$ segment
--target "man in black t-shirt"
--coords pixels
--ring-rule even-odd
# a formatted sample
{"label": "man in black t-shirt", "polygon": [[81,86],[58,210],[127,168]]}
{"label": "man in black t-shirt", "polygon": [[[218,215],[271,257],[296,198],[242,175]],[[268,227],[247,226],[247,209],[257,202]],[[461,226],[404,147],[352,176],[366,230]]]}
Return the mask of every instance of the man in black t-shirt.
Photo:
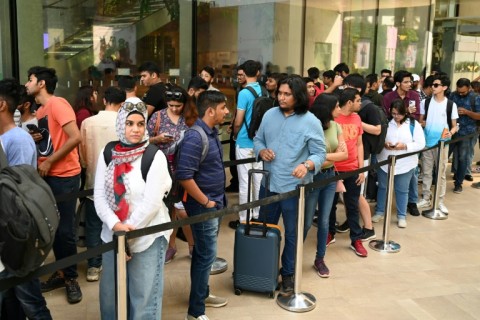
{"label": "man in black t-shirt", "polygon": [[149,87],[149,89],[144,95],[142,99],[147,106],[148,115],[149,119],[153,113],[167,107],[165,99],[165,93],[167,90],[165,84],[161,81],[160,76],[160,68],[154,62],[148,61],[142,64],[138,69],[140,76],[141,83],[145,86]]}

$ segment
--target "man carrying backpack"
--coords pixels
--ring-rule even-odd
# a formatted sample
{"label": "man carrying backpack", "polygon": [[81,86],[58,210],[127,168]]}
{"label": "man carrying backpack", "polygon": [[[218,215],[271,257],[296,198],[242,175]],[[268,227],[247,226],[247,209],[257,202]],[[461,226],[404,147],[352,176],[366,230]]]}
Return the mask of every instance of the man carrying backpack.
{"label": "man carrying backpack", "polygon": [[[36,156],[37,152],[34,141],[27,132],[15,125],[13,115],[19,103],[20,84],[15,80],[11,79],[0,80],[0,142],[7,158],[8,165],[12,166],[14,165],[27,164],[36,168],[37,164]],[[44,298],[41,293],[39,278],[34,278],[13,287],[12,290],[18,300],[25,315],[30,319],[52,319]],[[3,263],[0,260],[0,279],[4,279],[12,276],[4,267]],[[6,292],[0,292],[0,315],[2,307],[2,301]],[[12,319],[11,314],[7,318]]]}
{"label": "man carrying backpack", "polygon": [[[252,114],[255,99],[257,98],[248,88],[252,88],[258,96],[263,96],[263,89],[256,80],[259,73],[259,63],[252,60],[247,60],[243,65],[247,83],[245,88],[239,92],[237,104],[237,109],[234,127],[234,137],[236,140],[236,159],[239,160],[254,157],[253,144],[253,137],[249,136],[248,129],[251,124]],[[237,165],[239,184],[239,204],[247,203],[248,183],[248,169],[262,169],[261,161],[252,163],[242,164]],[[252,200],[257,200],[259,194],[261,179],[261,175],[254,175],[253,179]],[[240,222],[246,222],[246,211],[244,210],[239,212],[240,221],[233,221],[229,226],[235,229]],[[258,219],[259,208],[254,208],[252,218]]]}

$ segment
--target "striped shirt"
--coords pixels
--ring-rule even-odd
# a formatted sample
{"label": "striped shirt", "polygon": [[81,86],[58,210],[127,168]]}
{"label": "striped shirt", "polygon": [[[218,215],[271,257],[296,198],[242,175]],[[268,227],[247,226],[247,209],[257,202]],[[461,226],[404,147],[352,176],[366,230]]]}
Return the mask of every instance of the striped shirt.
{"label": "striped shirt", "polygon": [[[208,138],[209,144],[209,148],[206,156],[203,162],[201,162],[202,146],[202,140],[200,134],[194,130],[187,130],[183,141],[179,147],[179,157],[175,174],[177,180],[186,180],[193,179],[204,194],[211,200],[215,201],[220,209],[225,206],[225,201],[224,197],[225,189],[225,172],[223,164],[223,149],[218,138],[218,132],[216,128],[211,129],[199,118],[195,124],[199,125],[205,132]],[[192,197],[188,196],[186,203],[197,203]]]}

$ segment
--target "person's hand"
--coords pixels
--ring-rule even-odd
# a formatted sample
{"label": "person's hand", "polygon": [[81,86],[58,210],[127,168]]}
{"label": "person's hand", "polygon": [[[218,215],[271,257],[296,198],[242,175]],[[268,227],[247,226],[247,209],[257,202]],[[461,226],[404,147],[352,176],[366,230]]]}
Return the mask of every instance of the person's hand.
{"label": "person's hand", "polygon": [[[135,230],[135,227],[132,225],[128,224],[124,224],[121,222],[117,222],[112,229],[114,232],[123,231],[127,232],[130,231]],[[126,254],[126,260],[127,262],[132,259],[132,254],[130,253],[131,254]],[[125,244],[128,245],[128,244],[129,243]],[[127,251],[129,251],[128,249]]]}
{"label": "person's hand", "polygon": [[265,161],[270,162],[268,161],[273,161],[275,158],[275,153],[270,149],[262,149],[259,153],[260,158]]}
{"label": "person's hand", "polygon": [[458,110],[458,114],[461,115],[466,115],[468,114],[468,110],[462,107],[459,107]]}
{"label": "person's hand", "polygon": [[395,149],[395,148],[397,144],[396,144],[389,142],[385,142],[385,147],[387,150],[391,150]]}
{"label": "person's hand", "polygon": [[404,143],[398,143],[391,149],[396,150],[405,150],[407,149],[407,145]]}
{"label": "person's hand", "polygon": [[292,176],[297,177],[295,178],[301,179],[305,177],[305,176],[308,172],[308,170],[304,164],[299,164],[292,172]]}
{"label": "person's hand", "polygon": [[336,75],[334,79],[334,80],[333,84],[338,87],[339,86],[343,85],[343,78],[341,76],[337,75]]}
{"label": "person's hand", "polygon": [[31,131],[30,130],[30,134],[32,138],[36,143],[42,140],[43,138],[42,134],[37,132],[38,133],[34,133]]}
{"label": "person's hand", "polygon": [[205,208],[209,209],[211,208],[215,208],[216,206],[216,202],[212,200],[209,200],[207,204],[206,206],[205,204]]}
{"label": "person's hand", "polygon": [[411,114],[415,114],[416,110],[416,106],[414,104],[413,106],[409,106],[408,109],[409,113]]}
{"label": "person's hand", "polygon": [[170,143],[174,141],[173,137],[167,136],[166,137],[166,133],[161,133],[155,137],[154,136],[155,140],[154,142],[158,144],[159,143],[165,144]]}
{"label": "person's hand", "polygon": [[43,177],[47,176],[49,171],[50,171],[52,165],[48,158],[40,164],[38,166],[37,170],[40,176]]}
{"label": "person's hand", "polygon": [[365,179],[365,173],[359,173],[357,180],[356,178],[356,184],[358,185],[362,185],[360,184],[364,183]]}
{"label": "person's hand", "polygon": [[231,134],[233,128],[231,123],[227,128],[226,132],[229,134]]}

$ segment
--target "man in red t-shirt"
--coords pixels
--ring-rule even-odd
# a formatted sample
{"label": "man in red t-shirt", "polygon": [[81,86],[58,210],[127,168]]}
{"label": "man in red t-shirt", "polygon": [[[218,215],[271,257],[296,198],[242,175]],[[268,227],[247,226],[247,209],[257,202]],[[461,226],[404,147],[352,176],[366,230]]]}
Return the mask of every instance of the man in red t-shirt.
{"label": "man in red t-shirt", "polygon": [[[34,96],[36,100],[41,106],[37,111],[38,129],[30,132],[37,146],[38,154],[38,172],[49,185],[55,196],[71,193],[78,192],[80,180],[80,165],[77,147],[82,140],[76,122],[75,114],[70,104],[64,99],[53,95],[57,82],[56,70],[44,67],[33,67],[28,70],[28,80],[25,85],[28,95]],[[77,199],[72,199],[57,203],[60,219],[53,246],[54,257],[58,260],[77,254],[75,228],[75,210]],[[42,292],[47,292],[57,288],[65,287],[68,303],[76,303],[82,300],[82,293],[76,279],[78,277],[76,265],[54,272],[47,281],[41,283]]]}
{"label": "man in red t-shirt", "polygon": [[[353,171],[363,167],[364,164],[362,136],[363,132],[361,119],[357,113],[360,109],[361,105],[361,97],[359,91],[353,88],[346,88],[341,94],[339,98],[339,102],[341,109],[341,115],[334,120],[341,125],[348,152],[348,158],[343,161],[335,162],[335,168],[340,173]],[[365,174],[361,173],[344,179],[343,181],[346,191],[343,195],[346,210],[347,222],[350,228],[351,248],[359,257],[367,257],[368,253],[364,247],[361,240],[363,234],[359,222],[359,204],[360,188],[365,179]],[[336,209],[336,205],[338,201],[338,193],[336,193],[333,203],[330,219],[329,233],[332,238],[335,233]]]}

